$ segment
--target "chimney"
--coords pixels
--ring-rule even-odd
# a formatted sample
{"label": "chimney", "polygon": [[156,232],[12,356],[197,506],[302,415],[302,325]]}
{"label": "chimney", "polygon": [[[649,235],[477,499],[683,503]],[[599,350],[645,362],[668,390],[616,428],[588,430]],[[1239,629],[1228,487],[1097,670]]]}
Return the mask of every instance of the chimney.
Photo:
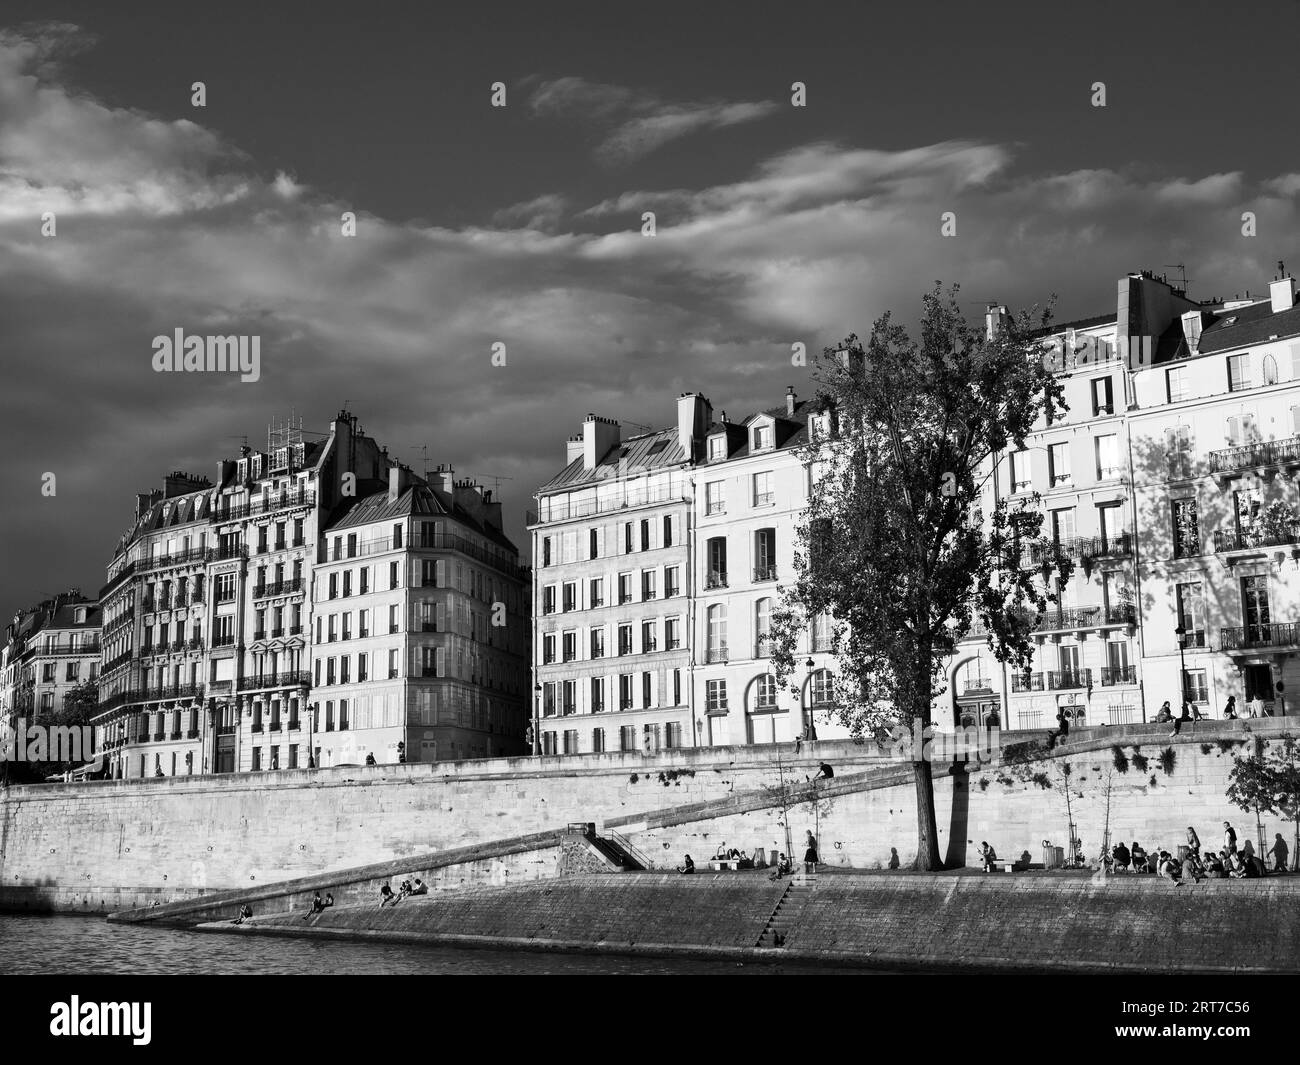
{"label": "chimney", "polygon": [[441,464],[433,471],[426,471],[426,480],[430,486],[449,494],[454,494],[455,489],[454,480],[454,469],[448,464]]}
{"label": "chimney", "polygon": [[568,438],[566,444],[566,466],[572,463],[583,456],[584,452],[584,437],[580,434]]}
{"label": "chimney", "polygon": [[701,450],[704,438],[712,421],[712,406],[708,399],[698,393],[682,393],[677,402],[677,439],[688,461],[695,461]]}
{"label": "chimney", "polygon": [[1270,284],[1271,311],[1275,314],[1292,308],[1295,304],[1296,286],[1294,277],[1285,275]]}
{"label": "chimney", "polygon": [[234,476],[236,467],[234,460],[222,460],[217,463],[217,478],[216,483],[217,487],[222,487]]}
{"label": "chimney", "polygon": [[1181,319],[1183,334],[1192,356],[1198,354],[1199,342],[1201,336],[1203,323],[1201,310],[1183,312]]}
{"label": "chimney", "polygon": [[395,503],[411,483],[410,472],[406,467],[395,465],[388,470],[388,503]]}
{"label": "chimney", "polygon": [[582,438],[583,444],[583,467],[585,471],[592,471],[607,454],[621,442],[621,428],[619,422],[589,414],[583,424]]}
{"label": "chimney", "polygon": [[1007,314],[1007,307],[992,302],[986,306],[986,340],[991,341],[1001,333],[1004,327]]}
{"label": "chimney", "polygon": [[786,398],[786,408],[788,416],[793,417],[795,410],[797,398],[793,386],[788,386]]}

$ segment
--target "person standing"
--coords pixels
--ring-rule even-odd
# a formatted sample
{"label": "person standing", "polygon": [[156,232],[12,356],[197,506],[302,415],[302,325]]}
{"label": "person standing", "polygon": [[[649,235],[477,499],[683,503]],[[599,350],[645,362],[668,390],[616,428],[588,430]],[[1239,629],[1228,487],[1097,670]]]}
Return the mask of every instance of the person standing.
{"label": "person standing", "polygon": [[1275,835],[1275,841],[1268,853],[1274,856],[1274,872],[1283,873],[1287,872],[1287,861],[1289,849],[1282,835],[1279,833]]}
{"label": "person standing", "polygon": [[806,836],[806,848],[804,860],[804,868],[805,874],[811,874],[815,873],[819,858],[817,848],[816,839],[811,831],[807,831]]}
{"label": "person standing", "polygon": [[1223,823],[1224,831],[1224,848],[1230,856],[1237,854],[1237,834],[1229,822],[1225,820]]}

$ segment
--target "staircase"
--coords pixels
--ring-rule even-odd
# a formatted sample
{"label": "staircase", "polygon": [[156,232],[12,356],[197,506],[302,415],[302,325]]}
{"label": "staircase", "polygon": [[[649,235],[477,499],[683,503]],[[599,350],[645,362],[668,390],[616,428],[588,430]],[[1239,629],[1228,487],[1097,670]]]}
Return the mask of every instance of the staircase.
{"label": "staircase", "polygon": [[816,875],[792,876],[756,944],[760,948],[776,948],[784,946],[789,933],[797,924],[815,887]]}
{"label": "staircase", "polygon": [[621,854],[624,868],[631,870],[649,870],[655,867],[653,862],[643,851],[638,848],[625,836],[615,831],[605,828],[602,839],[608,846]]}

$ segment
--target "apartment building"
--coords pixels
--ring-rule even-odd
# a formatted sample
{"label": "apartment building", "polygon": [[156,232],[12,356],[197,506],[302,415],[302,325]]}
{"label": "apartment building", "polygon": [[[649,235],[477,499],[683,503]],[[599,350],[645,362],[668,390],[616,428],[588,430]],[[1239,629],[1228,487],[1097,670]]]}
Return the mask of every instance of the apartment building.
{"label": "apartment building", "polygon": [[422,479],[403,466],[388,469],[388,487],[341,509],[326,527],[315,573],[311,724],[316,765],[363,764],[368,755],[387,763],[509,756],[525,753],[528,722],[528,672],[527,571],[520,566],[516,547],[502,532],[501,505],[482,487],[441,468]]}
{"label": "apartment building", "polygon": [[1300,469],[1300,315],[1294,279],[1281,264],[1265,294],[1182,309],[1160,336],[1153,361],[1134,374],[1136,409],[1129,414],[1138,520],[1148,710],[1168,699],[1175,708],[1182,694],[1210,716],[1221,716],[1228,697],[1235,696],[1238,710],[1257,699],[1268,713],[1300,714],[1300,509],[1295,478]]}
{"label": "apartment building", "polygon": [[680,398],[678,426],[625,439],[617,422],[588,415],[580,434],[567,440],[565,468],[537,491],[537,521],[530,525],[533,541],[535,751],[549,755],[686,746],[695,743],[690,691],[692,581],[690,471],[708,425],[703,397]]}
{"label": "apartment building", "polygon": [[96,680],[100,664],[101,647],[100,640],[101,614],[99,603],[82,595],[78,589],[72,589],[24,610],[17,611],[5,629],[3,645],[0,649],[0,749],[7,750],[21,719],[26,726],[45,724],[64,709],[64,697],[79,685]]}
{"label": "apartment building", "polygon": [[799,400],[791,387],[782,406],[762,410],[735,424],[724,413],[710,427],[693,474],[695,564],[693,606],[693,700],[699,745],[756,744],[791,741],[797,736],[822,739],[843,738],[848,731],[830,719],[828,708],[834,693],[830,619],[816,619],[797,647],[797,675],[779,688],[770,666],[772,612],[780,603],[780,585],[793,578],[796,531],[809,497],[812,470],[807,458],[808,444],[831,439],[832,412],[814,412],[812,402]]}
{"label": "apartment building", "polygon": [[[1281,705],[1277,684],[1292,679],[1296,632],[1287,625],[1296,611],[1296,494],[1290,476],[1300,465],[1300,317],[1293,279],[1284,274],[1272,283],[1268,297],[1196,302],[1165,280],[1141,270],[1118,280],[1116,312],[1058,326],[1043,336],[1044,352],[1060,372],[1069,410],[1049,424],[1042,418],[1022,451],[998,457],[987,501],[1039,498],[1051,547],[1075,561],[1074,575],[1057,592],[1061,602],[1036,619],[1034,662],[1028,677],[995,661],[977,628],[948,665],[948,692],[935,706],[938,722],[972,723],[996,713],[1006,728],[1049,726],[1063,709],[1076,725],[1120,724],[1152,718],[1167,699],[1175,711],[1184,697],[1207,716],[1220,716],[1228,695]],[[1003,310],[991,306],[986,328],[997,330]],[[1023,565],[1038,567],[1045,559],[1027,553]]]}

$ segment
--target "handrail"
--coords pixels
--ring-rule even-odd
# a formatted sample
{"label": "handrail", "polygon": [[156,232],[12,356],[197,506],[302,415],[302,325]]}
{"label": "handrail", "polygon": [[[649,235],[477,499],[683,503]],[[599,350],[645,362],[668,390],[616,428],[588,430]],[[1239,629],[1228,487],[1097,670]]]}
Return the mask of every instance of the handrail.
{"label": "handrail", "polygon": [[654,863],[647,855],[632,843],[626,836],[611,829],[604,829],[602,834],[611,840],[621,849],[641,865],[643,869],[650,870],[654,868]]}

